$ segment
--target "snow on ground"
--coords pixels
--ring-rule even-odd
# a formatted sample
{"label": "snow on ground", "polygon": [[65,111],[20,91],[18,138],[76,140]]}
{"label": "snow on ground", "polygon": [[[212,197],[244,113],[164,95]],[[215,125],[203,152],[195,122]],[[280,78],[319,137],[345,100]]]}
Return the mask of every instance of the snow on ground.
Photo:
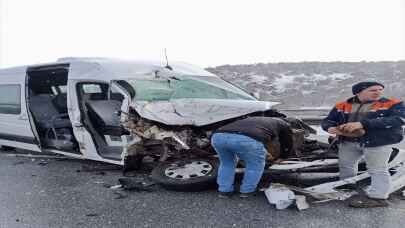
{"label": "snow on ground", "polygon": [[[287,88],[292,87],[294,83],[298,83],[302,85],[312,85],[325,80],[332,80],[339,81],[348,79],[353,77],[353,76],[349,74],[339,73],[334,73],[329,75],[319,74],[311,74],[313,75],[302,74],[292,75],[280,74],[280,77],[276,78],[272,84],[276,89],[278,93],[282,93],[286,91]],[[311,91],[305,91],[303,92],[307,94],[313,92]]]}
{"label": "snow on ground", "polygon": [[354,77],[350,74],[338,73],[334,73],[330,75],[328,75],[328,78],[330,78],[334,80],[345,80],[351,78],[352,78]]}
{"label": "snow on ground", "polygon": [[259,75],[250,75],[249,78],[251,81],[256,83],[261,84],[268,80],[268,77],[267,76]]}
{"label": "snow on ground", "polygon": [[280,74],[281,77],[276,78],[272,84],[276,89],[278,93],[282,93],[285,92],[286,88],[296,80],[294,79],[301,77],[305,77],[305,74],[295,75],[288,75]]}

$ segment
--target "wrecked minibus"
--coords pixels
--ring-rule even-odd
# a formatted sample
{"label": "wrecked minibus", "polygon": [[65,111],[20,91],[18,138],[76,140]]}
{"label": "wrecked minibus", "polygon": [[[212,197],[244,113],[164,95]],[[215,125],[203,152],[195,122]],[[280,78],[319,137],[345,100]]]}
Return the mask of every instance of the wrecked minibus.
{"label": "wrecked minibus", "polygon": [[[211,73],[189,64],[178,62],[167,65],[154,62],[128,61],[100,58],[63,58],[51,63],[0,69],[0,145],[4,148],[20,148],[40,152],[51,152],[79,158],[101,161],[124,166],[124,170],[137,169],[148,159],[158,164],[152,170],[152,178],[166,188],[177,190],[196,190],[203,189],[215,182],[218,163],[215,151],[210,146],[210,136],[215,129],[237,119],[255,116],[286,117],[272,107],[278,102],[260,101],[252,95]],[[330,145],[305,137],[314,132],[310,127],[300,120],[296,124],[295,155],[279,164],[268,163],[267,168],[275,172],[294,172],[325,171],[337,166],[337,151]],[[399,180],[398,188],[404,185],[403,164],[405,157],[398,149],[394,149],[392,167]],[[323,188],[308,190],[322,192],[333,191],[334,183]],[[243,163],[237,167],[243,168]]]}

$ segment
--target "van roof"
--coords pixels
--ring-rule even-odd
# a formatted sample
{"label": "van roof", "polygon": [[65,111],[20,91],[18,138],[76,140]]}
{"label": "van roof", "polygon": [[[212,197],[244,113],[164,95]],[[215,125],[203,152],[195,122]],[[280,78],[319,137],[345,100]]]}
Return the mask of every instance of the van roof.
{"label": "van roof", "polygon": [[157,71],[164,72],[170,72],[188,75],[208,76],[215,77],[217,76],[201,68],[191,64],[183,62],[169,62],[170,67],[173,69],[172,71],[166,68],[166,64],[159,61],[135,61],[109,58],[87,57],[67,57],[58,59],[57,62],[38,64],[27,66],[22,66],[0,69],[0,74],[11,74],[25,73],[26,69],[30,67],[38,67],[58,64],[69,64],[69,79],[89,79],[106,80],[128,78],[144,75],[150,75]]}

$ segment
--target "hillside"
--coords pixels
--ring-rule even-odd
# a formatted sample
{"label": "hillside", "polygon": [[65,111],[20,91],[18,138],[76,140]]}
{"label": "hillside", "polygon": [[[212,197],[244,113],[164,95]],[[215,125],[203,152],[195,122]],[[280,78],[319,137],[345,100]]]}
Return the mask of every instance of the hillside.
{"label": "hillside", "polygon": [[385,95],[405,99],[405,61],[400,61],[396,62],[313,62],[291,63],[262,63],[247,65],[225,65],[206,69],[209,71],[216,74],[226,80],[241,87],[250,92],[260,94],[260,100],[280,101],[283,104],[277,107],[280,109],[299,108],[329,108],[333,106],[337,100],[341,100],[351,95],[351,86],[356,82],[368,80],[375,80],[385,84]]}

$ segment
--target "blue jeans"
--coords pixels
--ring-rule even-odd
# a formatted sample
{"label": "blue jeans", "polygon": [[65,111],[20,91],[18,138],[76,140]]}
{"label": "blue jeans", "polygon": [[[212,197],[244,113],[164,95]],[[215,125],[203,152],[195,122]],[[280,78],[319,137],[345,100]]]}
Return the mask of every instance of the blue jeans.
{"label": "blue jeans", "polygon": [[230,192],[234,191],[235,170],[237,162],[237,157],[245,162],[245,171],[240,189],[240,193],[245,193],[254,192],[260,180],[264,170],[266,150],[262,143],[244,135],[228,133],[215,133],[211,139],[211,143],[219,156],[220,164],[218,172],[217,183],[218,183],[220,192]]}

